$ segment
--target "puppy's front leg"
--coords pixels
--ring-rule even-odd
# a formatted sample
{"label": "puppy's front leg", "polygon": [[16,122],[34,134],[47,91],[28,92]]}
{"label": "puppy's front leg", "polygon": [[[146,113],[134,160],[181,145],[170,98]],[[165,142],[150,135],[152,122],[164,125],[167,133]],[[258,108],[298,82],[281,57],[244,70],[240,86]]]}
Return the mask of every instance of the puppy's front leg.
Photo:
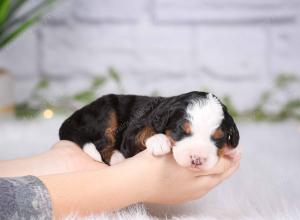
{"label": "puppy's front leg", "polygon": [[159,156],[167,154],[171,151],[172,144],[169,138],[164,134],[156,134],[146,139],[145,144],[145,145],[147,149],[152,155]]}

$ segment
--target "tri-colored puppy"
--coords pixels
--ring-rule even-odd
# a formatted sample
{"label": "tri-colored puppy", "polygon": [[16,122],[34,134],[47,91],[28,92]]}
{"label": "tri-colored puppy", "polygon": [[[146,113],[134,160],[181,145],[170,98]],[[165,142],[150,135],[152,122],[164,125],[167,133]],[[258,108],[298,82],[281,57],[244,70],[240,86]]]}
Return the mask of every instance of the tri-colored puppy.
{"label": "tri-colored puppy", "polygon": [[126,158],[131,157],[143,150],[148,149],[152,154],[157,156],[166,154],[172,151],[175,159],[179,165],[203,170],[207,170],[215,165],[220,155],[226,153],[234,157],[239,140],[239,133],[233,119],[229,114],[226,107],[213,94],[195,91],[177,96],[169,97],[153,97],[130,95],[116,95],[112,94],[104,96],[89,104],[77,111],[66,120],[62,125],[59,132],[60,139],[72,141],[76,143],[87,153],[96,160],[105,162],[107,164],[112,165],[120,162]]}

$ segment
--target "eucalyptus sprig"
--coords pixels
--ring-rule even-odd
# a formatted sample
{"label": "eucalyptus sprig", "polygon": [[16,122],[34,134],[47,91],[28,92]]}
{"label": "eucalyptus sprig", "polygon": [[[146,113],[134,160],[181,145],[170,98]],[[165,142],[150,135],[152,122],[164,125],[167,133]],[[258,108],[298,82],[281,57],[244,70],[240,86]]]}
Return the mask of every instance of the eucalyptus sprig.
{"label": "eucalyptus sprig", "polygon": [[300,79],[296,75],[288,73],[282,73],[277,76],[271,89],[264,91],[260,96],[258,102],[251,107],[243,111],[239,111],[235,106],[231,100],[230,96],[225,96],[221,99],[227,107],[232,116],[239,120],[264,121],[281,121],[291,119],[300,121],[300,95],[297,97],[287,97],[285,102],[280,104],[275,102],[278,108],[277,112],[268,110],[268,105],[274,105],[270,100],[275,99],[276,93],[284,94],[291,84],[297,84],[300,89]]}
{"label": "eucalyptus sprig", "polygon": [[118,91],[121,92],[123,91],[120,74],[113,68],[109,68],[106,74],[97,76],[92,78],[89,86],[86,88],[69,95],[58,96],[53,99],[49,100],[49,98],[44,95],[51,92],[50,85],[51,87],[51,82],[46,76],[37,83],[27,101],[25,101],[16,105],[15,110],[16,117],[20,119],[30,119],[39,116],[42,112],[46,110],[50,110],[56,113],[61,114],[68,114],[76,110],[84,105],[89,103],[97,98],[101,89],[106,83],[110,81],[116,84]]}
{"label": "eucalyptus sprig", "polygon": [[[99,91],[106,83],[110,81],[114,83],[120,93],[124,92],[120,75],[114,68],[109,68],[106,74],[97,76],[92,79],[90,85],[86,88],[69,95],[65,95],[57,97],[50,102],[43,94],[50,92],[50,86],[51,82],[46,78],[43,78],[35,87],[29,99],[22,103],[16,105],[16,114],[18,118],[24,118],[28,119],[33,118],[41,114],[46,109],[51,109],[53,112],[58,113],[68,114],[74,111],[80,107],[96,99],[99,95]],[[274,81],[272,88],[263,92],[260,96],[258,101],[252,106],[245,110],[241,111],[236,107],[230,96],[226,95],[221,98],[222,102],[227,106],[228,110],[233,117],[238,120],[263,121],[281,121],[291,119],[300,121],[300,97],[288,97],[285,102],[280,104],[275,103],[278,107],[277,111],[269,111],[268,107],[276,95],[276,93],[285,94],[288,90],[290,85],[295,84],[299,85],[300,89],[300,79],[296,76],[292,74],[279,74],[277,78]],[[152,96],[159,96],[159,91],[153,91]],[[210,91],[206,87],[205,91]]]}

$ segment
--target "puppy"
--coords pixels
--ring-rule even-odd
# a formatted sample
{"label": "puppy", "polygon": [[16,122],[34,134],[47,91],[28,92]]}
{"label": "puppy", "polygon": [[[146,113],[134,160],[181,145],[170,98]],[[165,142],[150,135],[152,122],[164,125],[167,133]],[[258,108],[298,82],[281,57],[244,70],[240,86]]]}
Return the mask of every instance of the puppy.
{"label": "puppy", "polygon": [[201,170],[206,170],[211,168],[217,163],[219,155],[226,154],[236,158],[236,150],[239,140],[239,133],[233,119],[229,114],[226,108],[217,97],[209,93],[195,91],[188,93],[171,97],[154,97],[130,95],[116,95],[112,94],[104,96],[78,110],[66,120],[63,123],[59,131],[59,136],[61,140],[69,140],[75,142],[87,153],[97,161],[104,162],[109,165],[113,165],[146,149],[156,156],[164,155],[172,151],[175,159],[180,166],[194,168]]}

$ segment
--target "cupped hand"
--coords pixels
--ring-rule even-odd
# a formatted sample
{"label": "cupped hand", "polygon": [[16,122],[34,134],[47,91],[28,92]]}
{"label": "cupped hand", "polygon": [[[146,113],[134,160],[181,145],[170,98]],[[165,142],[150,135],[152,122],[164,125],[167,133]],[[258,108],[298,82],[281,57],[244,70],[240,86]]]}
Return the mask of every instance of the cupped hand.
{"label": "cupped hand", "polygon": [[5,177],[20,176],[31,175],[38,176],[54,174],[74,172],[77,171],[82,171],[100,169],[108,166],[104,164],[95,161],[82,151],[79,146],[72,142],[68,141],[59,141],[49,150],[40,154],[34,156],[14,159],[15,160],[10,160],[0,161],[0,176]]}
{"label": "cupped hand", "polygon": [[[212,169],[205,171],[197,171],[179,166],[174,159],[172,154],[165,155],[160,157],[154,157],[146,151],[143,151],[131,158],[114,166],[124,166],[126,172],[137,172],[135,182],[138,182],[139,189],[130,189],[133,190],[140,190],[138,202],[145,202],[163,204],[175,204],[197,199],[202,197],[219,184],[234,173],[239,168],[240,160],[235,160],[225,157],[221,157],[216,165]],[[91,170],[95,170],[108,167],[106,164],[95,161],[80,149],[75,143],[68,141],[60,141],[51,148],[53,155],[60,156],[57,160],[64,161],[65,167],[57,167],[58,173]]]}
{"label": "cupped hand", "polygon": [[178,165],[171,154],[166,155],[162,157],[154,157],[146,152],[141,152],[133,158],[143,171],[144,175],[140,177],[142,180],[141,187],[143,188],[142,195],[142,201],[146,202],[164,204],[175,204],[197,199],[203,196],[231,175],[238,169],[241,160],[233,160],[229,158],[221,157],[216,165],[211,170],[205,171],[196,171],[181,167]]}
{"label": "cupped hand", "polygon": [[109,167],[105,163],[101,163],[93,159],[88,155],[77,145],[73,142],[65,140],[62,140],[53,145],[48,154],[51,155],[53,162],[58,161],[64,163],[52,163],[52,166],[56,166],[58,173],[70,172],[81,171],[98,169],[106,167]]}

